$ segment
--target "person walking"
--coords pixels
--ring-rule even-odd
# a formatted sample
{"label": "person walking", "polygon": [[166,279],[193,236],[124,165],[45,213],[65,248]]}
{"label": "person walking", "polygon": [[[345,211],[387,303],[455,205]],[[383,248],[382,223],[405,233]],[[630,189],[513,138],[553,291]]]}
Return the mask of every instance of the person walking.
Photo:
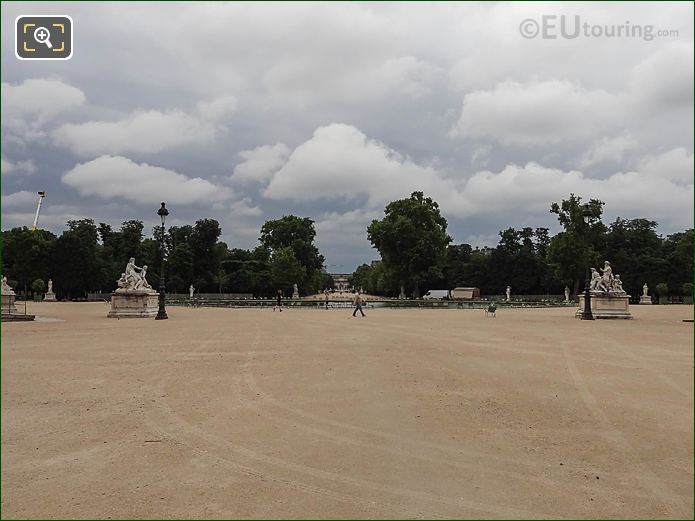
{"label": "person walking", "polygon": [[276,304],[273,308],[273,312],[277,307],[281,313],[282,309],[282,301],[283,293],[281,289],[277,290],[276,300]]}
{"label": "person walking", "polygon": [[363,318],[365,315],[362,309],[362,298],[359,291],[356,291],[353,304],[355,307],[354,311],[352,316],[355,317],[358,310],[361,314]]}
{"label": "person walking", "polygon": [[329,298],[329,290],[326,288],[324,292],[325,294],[325,309],[328,310]]}

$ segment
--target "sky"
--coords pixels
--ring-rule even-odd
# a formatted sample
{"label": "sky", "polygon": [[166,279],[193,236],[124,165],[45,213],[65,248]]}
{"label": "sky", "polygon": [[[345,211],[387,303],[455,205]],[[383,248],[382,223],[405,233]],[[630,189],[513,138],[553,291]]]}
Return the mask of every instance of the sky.
{"label": "sky", "polygon": [[[118,227],[126,219],[142,219],[148,233],[159,221],[155,211],[166,200],[171,225],[191,224],[200,218],[217,218],[229,248],[255,248],[263,222],[289,214],[313,218],[328,272],[351,273],[359,264],[380,258],[365,236],[368,223],[382,217],[385,205],[418,189],[438,202],[454,242],[494,247],[504,227],[549,227],[554,234],[560,227],[548,207],[572,193],[605,201],[604,222],[642,217],[657,221],[662,235],[693,227],[693,6],[692,2],[585,3],[384,3],[140,2],[60,3],[2,2],[2,230],[32,224],[39,189],[47,191],[39,226],[60,234],[67,220],[86,217]],[[14,18],[30,14],[71,15],[74,26],[74,56],[66,61],[19,61],[14,55]]]}

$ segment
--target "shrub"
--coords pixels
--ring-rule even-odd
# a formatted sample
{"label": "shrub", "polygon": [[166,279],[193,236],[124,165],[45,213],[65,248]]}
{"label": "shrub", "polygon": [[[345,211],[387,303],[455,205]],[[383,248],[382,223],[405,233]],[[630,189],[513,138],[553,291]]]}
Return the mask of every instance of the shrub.
{"label": "shrub", "polygon": [[44,281],[41,279],[37,279],[32,282],[31,288],[34,293],[43,293],[46,287]]}

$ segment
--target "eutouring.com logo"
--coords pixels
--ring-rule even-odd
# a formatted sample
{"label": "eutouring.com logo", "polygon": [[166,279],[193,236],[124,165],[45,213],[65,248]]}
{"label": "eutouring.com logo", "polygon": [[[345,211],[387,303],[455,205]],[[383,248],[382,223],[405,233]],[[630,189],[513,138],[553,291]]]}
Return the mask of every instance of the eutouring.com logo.
{"label": "eutouring.com logo", "polygon": [[539,19],[529,18],[522,20],[519,26],[520,33],[524,38],[531,39],[535,38],[550,39],[605,38],[628,38],[641,39],[645,41],[651,41],[656,38],[679,38],[678,30],[666,29],[655,29],[654,25],[632,24],[629,20],[621,24],[594,24],[582,21],[580,15],[569,16],[565,15],[543,15]]}

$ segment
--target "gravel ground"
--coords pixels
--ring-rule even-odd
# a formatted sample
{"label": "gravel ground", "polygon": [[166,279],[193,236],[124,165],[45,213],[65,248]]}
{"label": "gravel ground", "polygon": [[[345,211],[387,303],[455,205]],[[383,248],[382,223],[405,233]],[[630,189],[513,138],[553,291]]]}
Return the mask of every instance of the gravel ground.
{"label": "gravel ground", "polygon": [[2,324],[2,518],[693,518],[693,341],[692,306],[632,306],[634,321],[580,321],[573,318],[574,309],[505,309],[487,320],[482,310],[366,310],[367,318],[351,318],[349,310],[168,309],[170,320],[106,319],[107,303],[29,303],[29,310],[43,321]]}

